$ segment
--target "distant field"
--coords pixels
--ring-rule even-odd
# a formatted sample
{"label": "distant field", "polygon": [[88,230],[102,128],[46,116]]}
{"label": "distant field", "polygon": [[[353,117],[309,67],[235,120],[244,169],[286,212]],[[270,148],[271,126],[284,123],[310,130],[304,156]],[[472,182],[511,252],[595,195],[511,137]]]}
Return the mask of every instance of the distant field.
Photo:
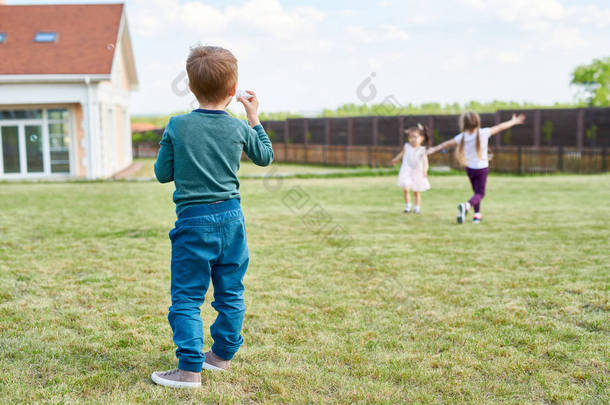
{"label": "distant field", "polygon": [[[394,176],[317,179],[242,180],[242,197],[252,261],[245,280],[247,310],[243,332],[245,343],[227,374],[203,374],[202,390],[178,391],[153,385],[149,373],[176,365],[168,322],[170,245],[168,235],[175,219],[171,196],[174,186],[147,182],[1,184],[0,191],[0,403],[142,403],[149,404],[198,403],[489,403],[573,403],[606,404],[610,402],[610,226],[610,175],[516,177],[491,175],[484,205],[484,224],[455,225],[455,205],[470,195],[466,176],[431,176],[432,189],[424,194],[422,215],[403,214],[401,195]],[[210,343],[208,326],[216,315],[207,300],[202,309],[207,349]],[[242,170],[254,173],[254,168],[245,164]],[[302,170],[290,164],[285,170]]]}
{"label": "distant field", "polygon": [[[326,166],[304,165],[289,163],[274,163],[268,167],[263,167],[255,165],[249,161],[242,161],[239,172],[239,176],[262,176],[266,174],[276,175],[310,174],[333,173],[337,173],[356,170],[369,170],[362,168],[355,168],[331,166]],[[142,167],[135,173],[133,177],[148,178],[154,178],[154,171],[153,166],[156,159],[150,159],[143,158],[134,160],[135,163],[141,163]]]}

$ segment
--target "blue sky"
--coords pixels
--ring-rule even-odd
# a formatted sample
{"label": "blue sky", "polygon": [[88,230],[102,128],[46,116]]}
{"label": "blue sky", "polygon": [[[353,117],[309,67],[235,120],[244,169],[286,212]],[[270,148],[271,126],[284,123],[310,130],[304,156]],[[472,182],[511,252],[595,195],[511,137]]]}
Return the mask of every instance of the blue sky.
{"label": "blue sky", "polygon": [[[345,1],[252,0],[224,1],[165,0],[128,0],[127,5],[128,20],[135,49],[140,88],[132,97],[132,113],[167,113],[191,108],[193,99],[190,95],[175,94],[170,83],[184,71],[184,62],[190,46],[197,43],[225,46],[233,51],[240,63],[240,87],[258,91],[262,110],[313,113],[349,102],[362,103],[357,94],[358,85],[372,73],[377,96],[369,102],[379,102],[391,95],[400,103],[487,101],[495,99],[547,103],[573,101],[575,89],[569,86],[570,74],[575,66],[610,54],[610,1],[545,0]],[[56,2],[7,0],[8,4],[47,4]],[[241,111],[240,107],[232,104],[231,109]]]}

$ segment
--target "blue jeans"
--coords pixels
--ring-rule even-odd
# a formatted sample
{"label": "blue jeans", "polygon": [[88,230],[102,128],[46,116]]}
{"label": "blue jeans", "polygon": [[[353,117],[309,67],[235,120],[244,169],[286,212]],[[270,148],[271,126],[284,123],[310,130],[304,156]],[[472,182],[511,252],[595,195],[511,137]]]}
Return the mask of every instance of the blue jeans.
{"label": "blue jeans", "polygon": [[245,310],[243,278],[247,269],[249,258],[244,220],[239,199],[232,199],[214,204],[205,204],[189,207],[180,214],[174,228],[168,233],[172,244],[171,269],[171,298],[172,304],[169,308],[168,320],[173,331],[173,340],[177,347],[176,354],[179,361],[178,367],[183,370],[200,372],[205,358],[203,351],[203,324],[200,315],[200,309],[211,280],[214,288],[214,300],[211,304],[218,313],[217,318],[210,328],[211,335],[214,341],[212,351],[222,359],[231,360],[243,342],[241,332]]}

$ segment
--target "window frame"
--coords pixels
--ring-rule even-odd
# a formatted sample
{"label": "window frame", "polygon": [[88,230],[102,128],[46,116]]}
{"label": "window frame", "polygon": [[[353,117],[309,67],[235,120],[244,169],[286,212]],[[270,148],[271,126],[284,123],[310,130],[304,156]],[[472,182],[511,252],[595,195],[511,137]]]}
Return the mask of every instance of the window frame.
{"label": "window frame", "polygon": [[[20,166],[20,172],[16,173],[4,173],[2,150],[2,145],[0,141],[0,179],[33,178],[66,178],[73,177],[77,173],[75,153],[76,154],[74,118],[73,108],[68,105],[53,105],[49,106],[34,106],[30,107],[20,106],[15,106],[12,110],[42,110],[42,118],[12,119],[0,119],[0,126],[17,126],[19,131],[19,136],[20,148],[19,152]],[[70,140],[68,151],[69,172],[55,173],[51,172],[51,154],[49,124],[56,124],[59,123],[64,124],[64,127]],[[38,172],[28,173],[24,168],[26,163],[25,159],[25,125],[38,125],[42,126],[43,145],[43,172]],[[48,119],[48,110],[54,110],[61,109],[68,111],[65,119]]]}

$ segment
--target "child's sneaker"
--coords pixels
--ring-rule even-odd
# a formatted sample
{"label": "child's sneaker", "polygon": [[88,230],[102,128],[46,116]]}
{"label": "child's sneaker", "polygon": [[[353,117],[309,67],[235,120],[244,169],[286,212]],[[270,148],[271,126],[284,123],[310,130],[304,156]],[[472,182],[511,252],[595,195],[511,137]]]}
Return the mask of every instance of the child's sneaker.
{"label": "child's sneaker", "polygon": [[414,211],[413,209],[414,214],[420,214],[420,206],[414,206]]}
{"label": "child's sneaker", "polygon": [[152,381],[159,385],[176,388],[196,388],[201,386],[201,374],[199,373],[187,371],[176,368],[172,370],[164,372],[153,372],[151,376]]}
{"label": "child's sneaker", "polygon": [[230,360],[225,360],[219,357],[210,350],[205,355],[205,360],[203,364],[203,368],[208,370],[217,371],[222,371],[227,370],[230,366]]}
{"label": "child's sneaker", "polygon": [[482,214],[480,213],[475,213],[473,216],[473,224],[479,224],[482,220]]}
{"label": "child's sneaker", "polygon": [[457,222],[460,224],[464,223],[469,207],[470,203],[460,203],[458,206],[458,211]]}
{"label": "child's sneaker", "polygon": [[408,202],[406,205],[405,203],[404,213],[410,213],[411,211],[411,206]]}

